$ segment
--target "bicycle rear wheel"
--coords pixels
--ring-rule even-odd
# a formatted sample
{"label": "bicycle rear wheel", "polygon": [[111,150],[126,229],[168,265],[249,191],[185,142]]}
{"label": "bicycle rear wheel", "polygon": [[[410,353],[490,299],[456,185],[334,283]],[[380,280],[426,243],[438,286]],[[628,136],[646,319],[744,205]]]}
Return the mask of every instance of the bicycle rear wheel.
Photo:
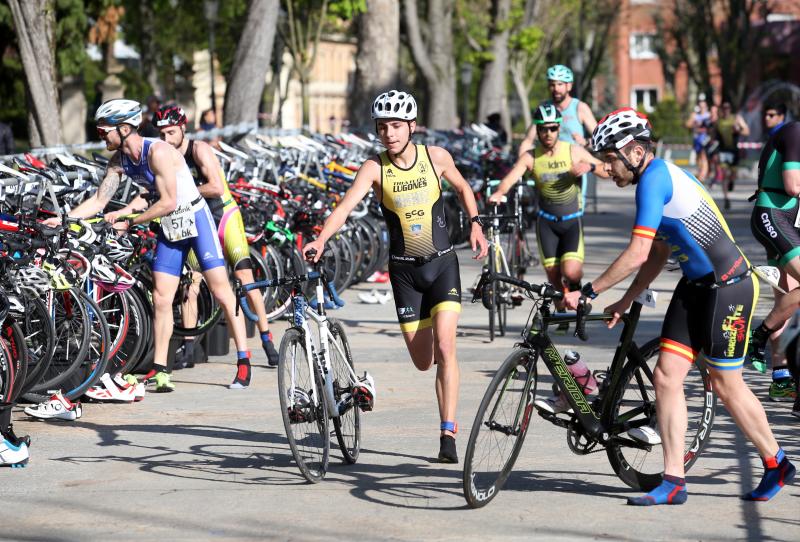
{"label": "bicycle rear wheel", "polygon": [[335,399],[340,411],[340,415],[332,419],[339,447],[346,462],[352,464],[357,461],[360,451],[360,409],[354,405],[352,394],[353,385],[352,381],[353,363],[350,347],[342,323],[331,319],[329,322],[331,335],[335,344],[331,345],[331,368],[334,380],[333,385]]}
{"label": "bicycle rear wheel", "polygon": [[[605,415],[606,425],[610,430],[611,440],[607,448],[607,454],[612,467],[621,480],[632,488],[648,491],[661,484],[663,471],[663,453],[660,443],[645,447],[627,435],[631,428],[648,426],[657,430],[655,390],[653,384],[653,372],[659,355],[659,339],[653,339],[639,349],[641,361],[630,355],[615,389],[608,390],[609,396]],[[708,442],[714,421],[716,402],[716,397],[713,393],[709,374],[702,359],[698,359],[687,375],[684,386],[688,415],[688,429],[685,436],[684,457],[684,468],[688,471]]]}
{"label": "bicycle rear wheel", "polygon": [[[303,332],[295,327],[286,331],[281,342],[278,368],[279,394],[282,416],[287,437],[294,458],[302,474],[309,482],[316,483],[323,479],[327,470],[330,450],[329,419],[327,405],[322,394],[323,384],[313,361],[309,359],[306,351]],[[313,392],[312,379],[315,379],[317,394]]]}
{"label": "bicycle rear wheel", "polygon": [[482,400],[472,426],[465,457],[462,483],[465,499],[470,507],[477,508],[484,506],[496,496],[506,481],[524,442],[533,408],[535,375],[533,354],[529,350],[519,349],[511,353],[494,376]]}

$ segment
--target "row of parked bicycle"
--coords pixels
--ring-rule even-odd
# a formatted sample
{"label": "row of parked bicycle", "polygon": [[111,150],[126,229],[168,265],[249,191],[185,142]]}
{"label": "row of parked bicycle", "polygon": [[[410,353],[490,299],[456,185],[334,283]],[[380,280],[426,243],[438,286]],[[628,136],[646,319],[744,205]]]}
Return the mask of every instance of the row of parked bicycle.
{"label": "row of parked bicycle", "polygon": [[[0,402],[10,405],[22,400],[33,404],[25,412],[43,418],[75,419],[80,413],[71,402],[87,397],[98,400],[125,401],[141,399],[145,390],[123,376],[148,371],[153,361],[152,259],[158,224],[136,226],[121,235],[99,217],[85,221],[66,218],[66,212],[94,192],[103,178],[107,158],[95,153],[91,158],[64,152],[38,157],[29,154],[0,164],[0,320],[4,321],[0,342]],[[329,211],[349,187],[361,162],[381,149],[375,138],[352,135],[270,136],[252,133],[233,141],[219,142],[215,151],[243,216],[256,282],[303,274],[308,270],[300,251],[305,239],[314,238]],[[371,196],[352,214],[340,234],[330,241],[322,265],[339,293],[355,283],[380,276],[388,260],[388,235],[377,200]],[[173,306],[176,335],[187,337],[209,333],[223,312],[196,269],[185,265]],[[491,147],[492,132],[476,127],[465,132],[442,133],[430,131],[420,135],[426,143],[447,146],[455,152],[465,176],[474,180],[477,191],[490,170],[508,161]],[[288,288],[261,289],[268,318],[273,320],[286,314],[292,299]],[[468,229],[455,195],[444,191],[453,242],[465,241]],[[111,202],[121,208],[140,188],[130,179],[124,179]],[[40,220],[56,215],[63,218],[61,227],[46,227]],[[184,319],[190,292],[197,293],[196,308]],[[112,390],[134,388],[123,396]]]}

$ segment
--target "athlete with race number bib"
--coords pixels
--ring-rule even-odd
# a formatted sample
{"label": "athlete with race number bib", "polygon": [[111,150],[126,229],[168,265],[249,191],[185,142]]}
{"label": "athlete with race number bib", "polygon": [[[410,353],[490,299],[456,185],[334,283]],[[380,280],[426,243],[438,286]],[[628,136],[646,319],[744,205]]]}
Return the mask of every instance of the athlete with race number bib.
{"label": "athlete with race number bib", "polygon": [[[595,158],[582,146],[560,140],[559,135],[562,125],[562,115],[553,104],[546,102],[536,108],[533,121],[536,129],[539,145],[522,155],[491,196],[489,202],[500,203],[504,196],[526,171],[532,172],[539,200],[539,209],[536,221],[536,233],[540,256],[549,282],[568,291],[580,290],[583,273],[584,246],[582,217],[584,211],[580,185],[582,174],[595,171],[598,176],[607,177],[606,173],[600,168],[601,162]],[[559,301],[558,308],[563,311],[563,306]]]}
{"label": "athlete with race number bib", "polygon": [[456,357],[456,330],[461,307],[461,289],[458,260],[448,235],[440,179],[444,176],[458,194],[472,221],[470,240],[476,259],[485,257],[488,246],[482,230],[472,189],[457,169],[450,153],[439,147],[412,144],[411,137],[416,127],[417,103],[407,92],[393,90],[379,95],[372,104],[372,114],[380,141],[387,150],[367,160],[360,168],[352,186],[327,219],[318,238],[304,247],[304,254],[315,249],[317,261],[322,255],[326,241],[340,229],[355,206],[373,189],[379,198],[390,236],[390,256],[389,273],[399,321],[408,350],[417,369],[426,371],[436,364],[436,389],[441,423],[439,462],[458,463],[454,436],[457,430],[455,418],[459,387],[459,370]]}
{"label": "athlete with race number bib", "polygon": [[750,269],[750,264],[736,243],[722,215],[700,181],[673,164],[657,158],[653,154],[650,125],[645,116],[628,107],[613,112],[601,120],[592,136],[592,148],[603,159],[603,166],[618,186],[636,185],[636,218],[629,245],[599,278],[584,285],[581,291],[566,293],[565,304],[575,309],[583,296],[593,299],[638,270],[635,278],[622,299],[605,308],[612,316],[608,327],[613,327],[639,294],[657,277],[671,252],[679,260],[683,274],[667,309],[662,330],[660,355],[654,373],[659,434],[652,435],[653,442],[661,442],[666,469],[662,483],[648,494],[627,500],[632,505],[683,504],[687,499],[684,471],[684,440],[687,427],[687,416],[683,382],[696,357],[703,352],[713,387],[744,434],[757,448],[766,470],[758,487],[741,497],[746,500],[767,501],[795,477],[795,469],[774,438],[762,406],[743,380],[742,372],[751,316],[758,294],[758,284]]}
{"label": "athlete with race number bib", "polygon": [[[105,220],[121,230],[160,218],[161,224],[153,265],[154,345],[154,365],[145,380],[154,379],[157,392],[174,391],[167,366],[169,342],[173,332],[173,302],[184,262],[190,249],[199,255],[200,266],[209,288],[222,306],[228,320],[234,323],[232,331],[240,359],[249,357],[243,316],[235,317],[236,300],[227,277],[223,255],[212,216],[194,181],[182,155],[170,145],[157,139],[142,138],[137,132],[143,116],[141,104],[132,100],[116,99],[103,103],[95,114],[98,134],[106,143],[107,149],[114,152],[109,162],[104,179],[95,193],[68,214],[74,218],[89,218],[103,211],[117,190],[122,175],[126,174],[159,198],[149,206],[140,194],[123,209],[105,214]],[[146,208],[136,217],[122,218]]]}
{"label": "athlete with race number bib", "polygon": [[[249,254],[249,247],[240,210],[231,194],[220,164],[210,145],[203,141],[185,138],[185,129],[187,118],[183,109],[177,105],[170,104],[159,108],[154,117],[154,122],[160,133],[160,137],[181,152],[193,176],[199,192],[206,200],[217,227],[218,236],[227,260],[236,277],[245,285],[254,282],[252,263]],[[258,289],[248,291],[248,297],[258,317],[258,325],[263,347],[270,367],[278,367],[278,353],[273,343],[264,304]],[[249,360],[240,360],[237,376],[231,386],[233,388],[243,388],[249,386],[251,375]],[[197,255],[192,252],[189,257],[195,264]],[[189,341],[186,346],[191,350],[193,342]]]}

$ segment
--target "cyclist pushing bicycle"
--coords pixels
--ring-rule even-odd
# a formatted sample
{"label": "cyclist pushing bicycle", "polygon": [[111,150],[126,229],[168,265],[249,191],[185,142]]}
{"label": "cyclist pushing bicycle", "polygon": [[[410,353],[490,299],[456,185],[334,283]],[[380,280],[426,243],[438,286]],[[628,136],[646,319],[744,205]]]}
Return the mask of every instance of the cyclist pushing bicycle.
{"label": "cyclist pushing bicycle", "polygon": [[[536,223],[536,233],[540,256],[549,282],[557,287],[562,285],[569,291],[580,290],[583,273],[584,245],[582,224],[583,204],[581,189],[581,176],[589,171],[607,179],[607,174],[598,167],[601,163],[580,145],[558,140],[562,122],[562,115],[552,103],[546,102],[539,105],[534,112],[534,124],[540,145],[522,154],[512,169],[505,177],[488,200],[493,203],[500,203],[503,197],[527,170],[532,172],[540,202]],[[556,306],[563,311],[563,304],[558,300]]]}
{"label": "cyclist pushing bicycle", "polygon": [[455,421],[459,384],[459,372],[455,349],[456,329],[461,308],[461,290],[458,261],[448,236],[440,179],[446,177],[472,219],[470,240],[476,259],[485,257],[489,248],[482,231],[477,208],[471,188],[456,168],[452,156],[443,148],[412,144],[411,137],[416,127],[417,103],[407,92],[393,90],[380,95],[373,101],[372,114],[380,141],[387,150],[365,162],[359,170],[353,185],[326,221],[318,238],[304,247],[304,254],[316,250],[315,262],[322,255],[325,242],[341,228],[349,214],[373,187],[379,198],[390,236],[390,256],[389,273],[399,321],[408,350],[417,369],[425,371],[437,364],[436,387],[441,423],[439,462],[458,463],[454,436],[457,429]]}
{"label": "cyclist pushing bicycle", "polygon": [[736,243],[722,215],[701,182],[673,164],[654,157],[651,139],[651,127],[646,117],[630,108],[623,108],[611,113],[601,120],[592,135],[592,150],[600,154],[604,169],[620,188],[636,184],[636,219],[629,245],[599,278],[584,285],[580,291],[567,293],[564,300],[569,309],[577,308],[582,297],[594,298],[639,270],[623,298],[605,309],[612,317],[608,325],[612,328],[635,299],[660,272],[670,253],[677,257],[683,273],[666,313],[661,335],[660,354],[654,374],[658,425],[664,453],[664,475],[662,483],[644,496],[628,499],[631,505],[683,504],[687,499],[684,471],[683,448],[687,419],[683,382],[697,355],[703,352],[714,389],[746,436],[757,448],[766,470],[757,488],[741,497],[746,500],[767,501],[793,479],[796,470],[774,438],[762,406],[744,382],[742,372],[752,312],[758,296],[758,286],[748,261]]}

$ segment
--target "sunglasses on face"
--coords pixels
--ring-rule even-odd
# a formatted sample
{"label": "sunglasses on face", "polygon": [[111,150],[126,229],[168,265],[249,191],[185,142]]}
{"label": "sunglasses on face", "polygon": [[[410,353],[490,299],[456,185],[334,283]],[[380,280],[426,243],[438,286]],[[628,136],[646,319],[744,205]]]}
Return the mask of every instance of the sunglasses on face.
{"label": "sunglasses on face", "polygon": [[115,127],[104,127],[98,126],[96,127],[98,135],[101,139],[105,139],[108,134],[116,129]]}
{"label": "sunglasses on face", "polygon": [[767,118],[777,117],[779,115],[776,113],[765,113],[764,117],[765,116]]}
{"label": "sunglasses on face", "polygon": [[558,132],[559,128],[559,126],[537,126],[537,132],[541,132],[544,133],[549,132],[553,133]]}

